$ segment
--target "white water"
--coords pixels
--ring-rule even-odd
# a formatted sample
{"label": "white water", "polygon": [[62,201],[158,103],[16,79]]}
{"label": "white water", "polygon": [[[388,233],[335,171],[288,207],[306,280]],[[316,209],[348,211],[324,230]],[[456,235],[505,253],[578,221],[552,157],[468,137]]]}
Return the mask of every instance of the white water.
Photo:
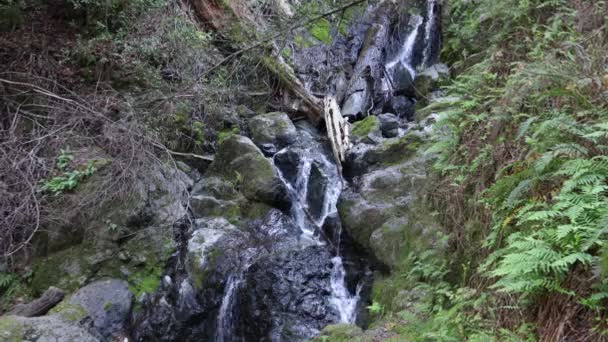
{"label": "white water", "polygon": [[223,342],[227,341],[225,334],[232,331],[232,318],[233,310],[232,310],[235,292],[242,280],[240,273],[239,276],[231,275],[228,279],[226,284],[226,288],[219,311],[217,324],[216,329],[216,342]]}
{"label": "white water", "polygon": [[[292,187],[279,169],[279,175],[289,190],[292,201],[291,215],[301,231],[301,241],[304,246],[311,245],[325,245],[315,230],[321,229],[327,217],[337,212],[337,202],[342,189],[342,180],[335,165],[328,160],[326,156],[320,153],[301,153],[295,183]],[[359,290],[355,295],[351,295],[346,286],[345,277],[346,273],[341,256],[339,254],[339,241],[337,241],[336,256],[332,258],[332,269],[330,277],[331,296],[330,303],[336,309],[339,314],[340,323],[354,323],[356,318],[356,310],[359,297]],[[322,210],[318,218],[314,218],[308,213],[307,194],[312,165],[316,160],[321,166],[321,170],[325,175],[329,182],[324,195]],[[278,155],[287,151],[286,149],[276,153]]]}
{"label": "white water", "polygon": [[431,34],[436,22],[435,7],[436,0],[427,0],[427,10],[425,32],[425,47],[423,53],[423,63],[425,67],[429,66],[431,55],[432,39]]}
{"label": "white water", "polygon": [[410,74],[412,80],[415,78],[416,74],[415,68],[412,64],[412,56],[419,31],[420,27],[424,20],[421,16],[416,15],[410,20],[414,20],[414,28],[407,37],[401,50],[393,60],[386,64],[387,69],[393,69],[397,64],[401,64]]}

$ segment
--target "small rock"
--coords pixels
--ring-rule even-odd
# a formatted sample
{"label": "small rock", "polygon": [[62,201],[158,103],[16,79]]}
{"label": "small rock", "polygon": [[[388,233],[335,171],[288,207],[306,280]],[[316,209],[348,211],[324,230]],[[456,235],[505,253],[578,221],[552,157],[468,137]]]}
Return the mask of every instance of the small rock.
{"label": "small rock", "polygon": [[396,137],[399,132],[399,120],[397,116],[393,114],[389,113],[385,113],[378,116],[380,123],[381,132],[384,137],[389,138]]}
{"label": "small rock", "polygon": [[164,80],[171,82],[178,82],[181,80],[181,76],[179,74],[178,70],[172,67],[167,66],[162,69],[161,70],[161,75]]}
{"label": "small rock", "polygon": [[389,104],[390,110],[395,113],[401,118],[406,118],[410,120],[414,117],[415,109],[416,104],[414,100],[405,96],[396,96],[391,99]]}
{"label": "small rock", "polygon": [[126,262],[130,260],[131,258],[128,252],[122,251],[118,254],[119,261],[120,260]]}

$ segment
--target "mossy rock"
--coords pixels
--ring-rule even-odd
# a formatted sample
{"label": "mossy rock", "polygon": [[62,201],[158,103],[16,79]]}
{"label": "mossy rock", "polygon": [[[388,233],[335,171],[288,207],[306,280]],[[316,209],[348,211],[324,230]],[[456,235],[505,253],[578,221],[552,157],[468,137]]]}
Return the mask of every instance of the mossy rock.
{"label": "mossy rock", "polygon": [[7,342],[20,342],[24,340],[25,330],[25,324],[13,316],[5,316],[0,318],[0,340]]}
{"label": "mossy rock", "polygon": [[409,133],[399,138],[388,139],[380,144],[378,148],[369,151],[369,158],[374,161],[386,165],[392,165],[400,163],[412,158],[417,151],[419,150],[423,143],[423,139],[418,135],[413,133]]}
{"label": "mossy rock", "polygon": [[380,124],[380,120],[375,116],[369,116],[364,119],[360,121],[355,122],[352,126],[351,133],[352,137],[358,140],[364,139],[372,134],[377,136],[381,136]]}
{"label": "mossy rock", "polygon": [[88,316],[87,312],[82,306],[75,304],[69,303],[69,298],[66,298],[60,303],[49,311],[47,315],[56,315],[69,322],[76,323],[81,321]]}
{"label": "mossy rock", "polygon": [[311,342],[366,342],[372,340],[365,336],[363,330],[355,325],[345,324],[337,324],[335,325],[330,325],[326,327],[321,331],[320,335],[314,338]]}
{"label": "mossy rock", "polygon": [[391,208],[385,205],[377,205],[366,201],[360,197],[352,197],[350,198],[341,198],[338,204],[338,211],[343,224],[348,233],[352,237],[361,245],[370,251],[370,237],[375,229],[379,227],[392,216]]}
{"label": "mossy rock", "polygon": [[70,322],[65,320],[59,316],[51,315],[53,316],[31,317],[5,316],[0,318],[0,340],[10,342],[33,341],[46,341],[87,342],[99,342],[99,339],[91,334],[85,327],[77,323]]}
{"label": "mossy rock", "polygon": [[211,165],[207,176],[213,176],[222,177],[227,181],[231,182],[247,199],[257,202],[261,202],[280,207],[286,207],[288,200],[287,190],[283,182],[281,181],[275,168],[271,161],[265,157],[259,149],[249,138],[238,135],[234,135],[223,141],[220,145],[214,161]]}
{"label": "mossy rock", "polygon": [[78,245],[50,255],[46,257],[35,259],[33,265],[33,272],[31,286],[34,295],[39,296],[51,286],[57,287],[67,291],[72,291],[85,284],[88,279],[95,273],[94,258],[91,254],[92,246]]}
{"label": "mossy rock", "polygon": [[270,113],[259,115],[251,119],[249,123],[252,139],[258,147],[263,147],[269,145],[274,146],[277,150],[293,143],[296,141],[297,133],[296,129],[288,115],[282,112],[274,112]]}

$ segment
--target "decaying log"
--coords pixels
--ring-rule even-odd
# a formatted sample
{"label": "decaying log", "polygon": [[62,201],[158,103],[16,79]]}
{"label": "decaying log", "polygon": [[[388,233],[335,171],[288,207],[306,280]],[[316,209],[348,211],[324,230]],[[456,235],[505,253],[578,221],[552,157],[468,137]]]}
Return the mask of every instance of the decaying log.
{"label": "decaying log", "polygon": [[296,22],[283,32],[280,32],[265,39],[260,38],[262,30],[259,28],[264,24],[260,16],[255,16],[249,9],[244,0],[190,0],[191,5],[202,22],[207,26],[231,40],[232,48],[236,51],[210,69],[213,69],[231,59],[257,48],[266,48],[261,57],[263,64],[281,83],[284,88],[290,92],[305,105],[305,111],[309,119],[313,124],[318,125],[323,115],[322,101],[308,92],[295,74],[293,70],[283,59],[279,50],[274,41],[288,32],[330,15],[343,11],[348,8],[362,3],[367,0],[355,0],[345,5],[302,22]]}
{"label": "decaying log", "polygon": [[65,295],[64,291],[55,287],[51,287],[46,290],[40,298],[36,299],[31,302],[27,304],[20,304],[15,307],[9,314],[19,316],[29,317],[33,317],[40,316],[45,314],[58,303],[63,299]]}
{"label": "decaying log", "polygon": [[334,96],[326,96],[324,102],[325,106],[324,115],[324,119],[326,124],[328,137],[331,143],[333,153],[341,174],[341,164],[345,161],[346,155],[349,145],[349,123],[342,115],[338,104]]}

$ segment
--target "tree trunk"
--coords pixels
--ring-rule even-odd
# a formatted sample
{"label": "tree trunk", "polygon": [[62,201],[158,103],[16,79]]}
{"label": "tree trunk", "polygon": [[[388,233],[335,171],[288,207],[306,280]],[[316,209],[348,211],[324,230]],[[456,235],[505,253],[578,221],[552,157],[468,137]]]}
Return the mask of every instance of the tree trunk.
{"label": "tree trunk", "polygon": [[45,314],[65,297],[65,293],[63,290],[53,287],[48,288],[40,298],[36,299],[31,302],[27,304],[20,304],[15,307],[9,314],[19,316],[30,317],[41,316]]}
{"label": "tree trunk", "polygon": [[234,57],[248,51],[258,48],[262,51],[261,60],[263,64],[279,81],[283,87],[304,104],[304,110],[309,120],[317,126],[323,117],[323,107],[322,102],[307,91],[296,76],[294,71],[283,59],[278,48],[272,40],[262,41],[259,27],[264,23],[255,20],[256,16],[251,12],[242,0],[190,0],[191,4],[200,20],[208,27],[229,39],[233,49],[237,51],[230,56]]}

